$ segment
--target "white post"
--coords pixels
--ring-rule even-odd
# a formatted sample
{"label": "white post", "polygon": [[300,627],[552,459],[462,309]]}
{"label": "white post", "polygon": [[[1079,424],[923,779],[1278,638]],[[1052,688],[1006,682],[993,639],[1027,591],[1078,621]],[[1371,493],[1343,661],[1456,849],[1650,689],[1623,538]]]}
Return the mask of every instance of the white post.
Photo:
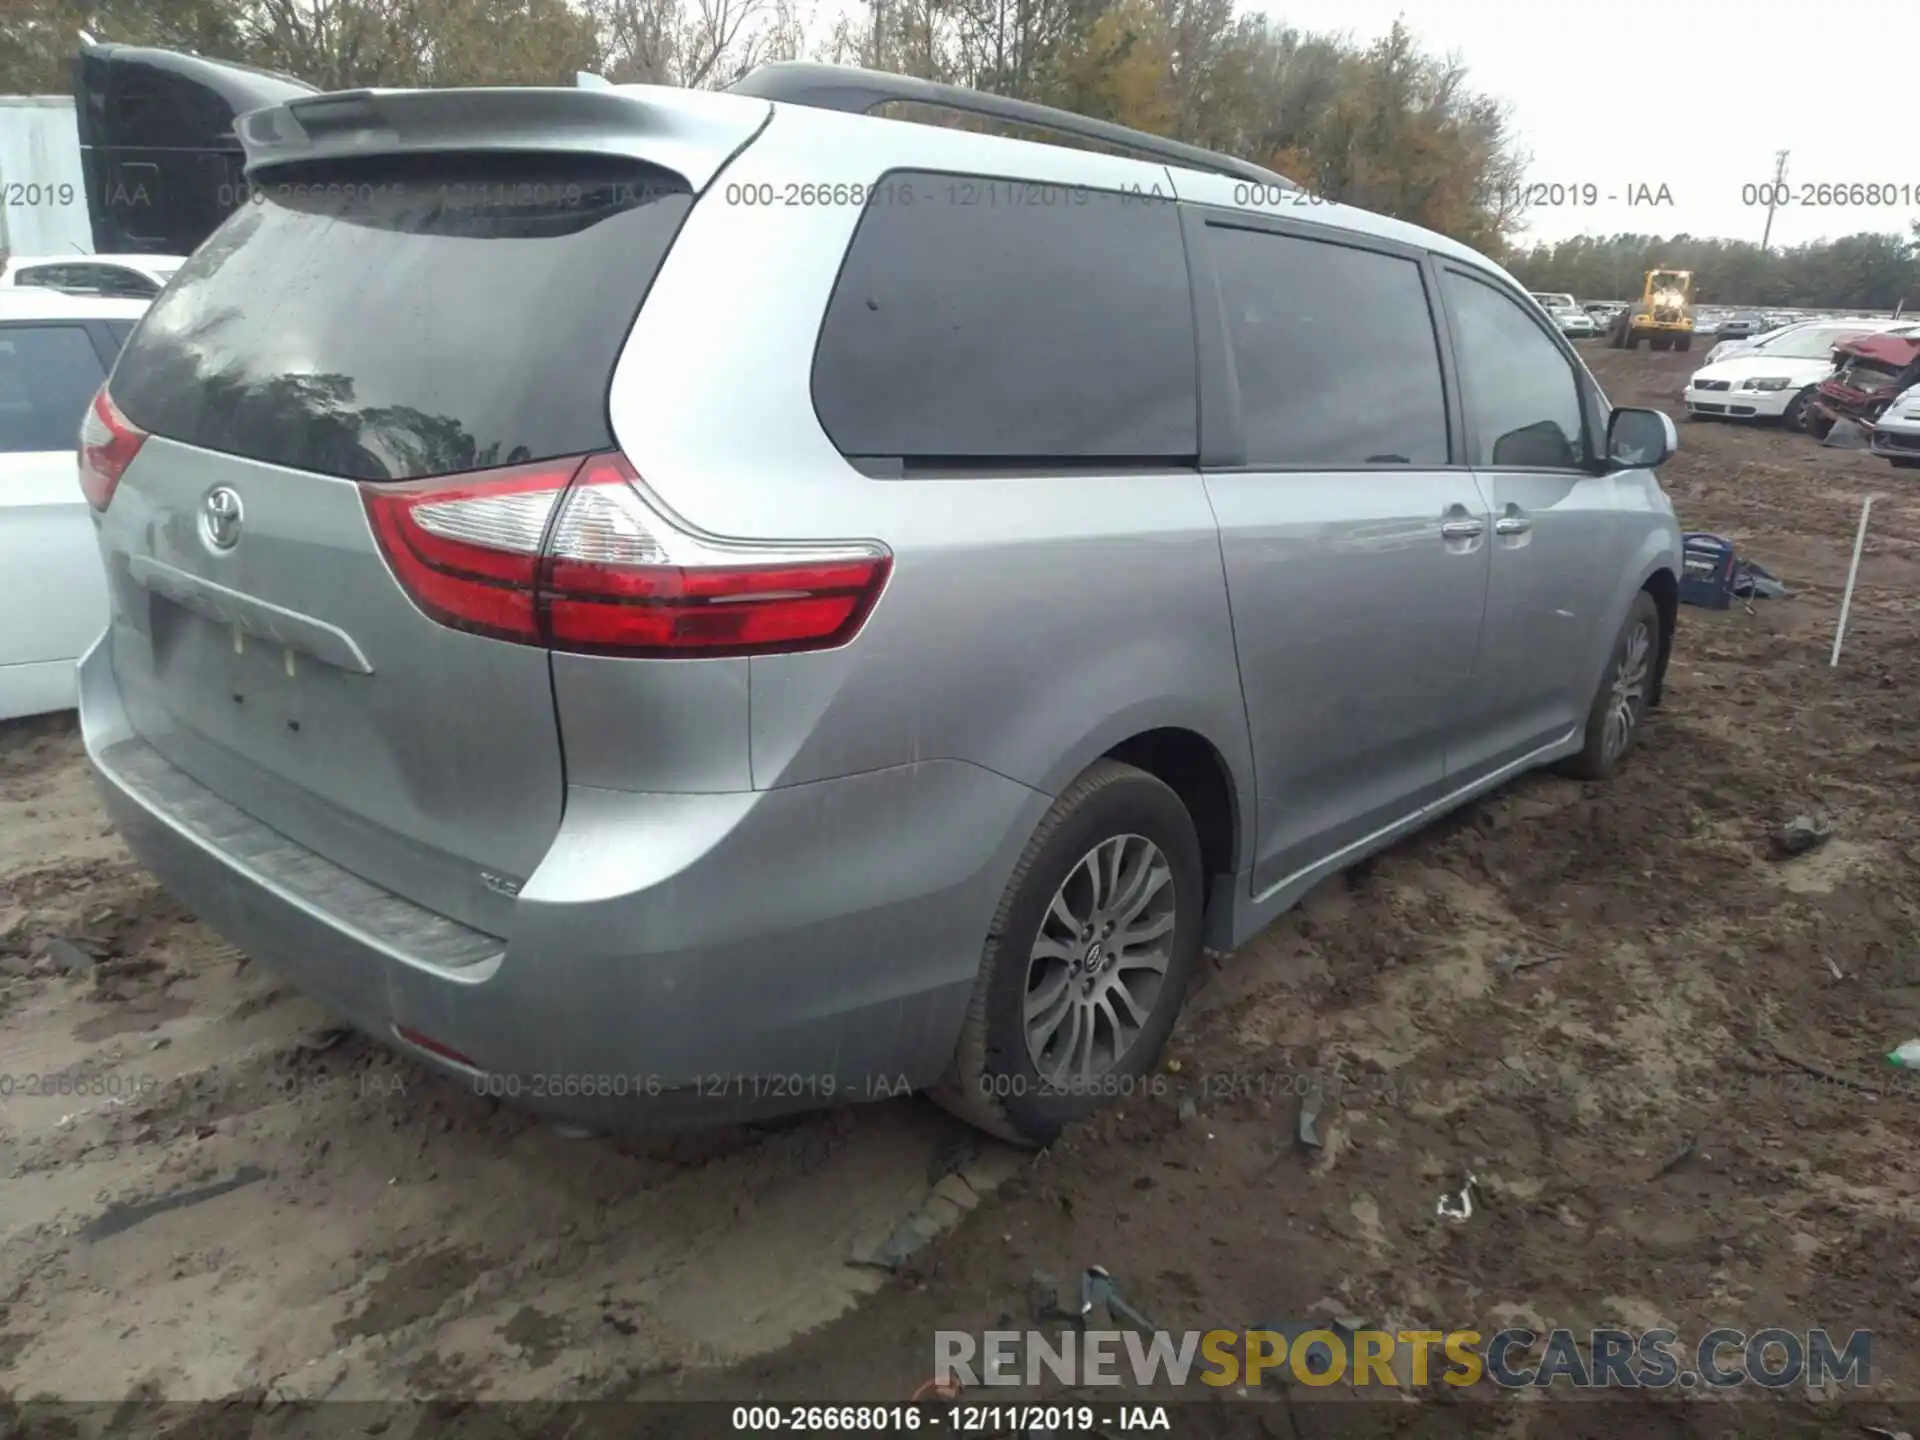
{"label": "white post", "polygon": [[1869,495],[1864,499],[1857,533],[1830,660],[1830,668],[1837,667],[1850,611],[1851,601],[1855,588],[1868,526],[1870,511],[1875,497]]}

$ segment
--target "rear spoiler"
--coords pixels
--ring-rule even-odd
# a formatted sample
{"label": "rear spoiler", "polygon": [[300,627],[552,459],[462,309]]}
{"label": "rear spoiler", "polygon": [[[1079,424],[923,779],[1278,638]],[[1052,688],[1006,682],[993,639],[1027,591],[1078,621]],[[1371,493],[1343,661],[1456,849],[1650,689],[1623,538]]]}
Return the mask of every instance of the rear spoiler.
{"label": "rear spoiler", "polygon": [[245,153],[247,178],[258,181],[278,167],[351,160],[374,155],[590,153],[631,157],[676,171],[698,191],[769,121],[773,107],[764,100],[654,86],[603,85],[590,88],[507,87],[422,90],[358,90],[306,96],[240,116],[236,128]]}

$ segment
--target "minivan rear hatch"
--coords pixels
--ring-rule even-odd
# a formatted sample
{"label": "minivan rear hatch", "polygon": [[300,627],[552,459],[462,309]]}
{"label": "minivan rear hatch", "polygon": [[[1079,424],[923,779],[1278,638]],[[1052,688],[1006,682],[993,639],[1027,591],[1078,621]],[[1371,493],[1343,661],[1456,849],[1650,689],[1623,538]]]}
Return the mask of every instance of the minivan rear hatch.
{"label": "minivan rear hatch", "polygon": [[[112,490],[99,524],[113,592],[112,665],[133,728],[174,766],[291,840],[413,902],[489,934],[505,934],[512,896],[545,854],[562,817],[565,776],[547,652],[536,634],[516,639],[448,614],[402,584],[373,529],[378,496],[461,476],[454,494],[498,495],[448,523],[499,527],[484,539],[515,544],[526,477],[569,474],[580,456],[613,450],[606,391],[626,336],[698,190],[764,122],[764,105],[635,89],[610,91],[441,91],[320,96],[242,117],[253,193],[192,258],[130,339],[108,384],[108,410],[146,434]],[[485,602],[487,574],[457,579]],[[544,521],[522,538],[537,551]]]}

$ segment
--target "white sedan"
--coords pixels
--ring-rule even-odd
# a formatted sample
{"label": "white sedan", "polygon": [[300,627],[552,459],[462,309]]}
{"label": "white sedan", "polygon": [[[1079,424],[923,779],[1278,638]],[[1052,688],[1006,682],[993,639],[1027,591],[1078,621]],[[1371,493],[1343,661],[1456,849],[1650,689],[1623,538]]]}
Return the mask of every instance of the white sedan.
{"label": "white sedan", "polygon": [[1833,348],[1847,339],[1873,332],[1908,334],[1920,332],[1920,325],[1911,320],[1858,320],[1815,322],[1793,326],[1742,344],[1733,354],[1709,362],[1692,376],[1683,394],[1690,418],[1721,417],[1783,420],[1790,428],[1798,428],[1806,405],[1818,384],[1833,371]]}
{"label": "white sedan", "polygon": [[82,421],[118,352],[149,302],[68,295],[54,289],[0,289],[0,720],[66,709],[75,703],[77,658],[105,628],[108,610],[105,575],[91,517],[77,479],[76,442]]}
{"label": "white sedan", "polygon": [[1920,385],[1903,392],[1888,407],[1870,432],[1870,448],[1872,453],[1886,459],[1897,468],[1920,469]]}

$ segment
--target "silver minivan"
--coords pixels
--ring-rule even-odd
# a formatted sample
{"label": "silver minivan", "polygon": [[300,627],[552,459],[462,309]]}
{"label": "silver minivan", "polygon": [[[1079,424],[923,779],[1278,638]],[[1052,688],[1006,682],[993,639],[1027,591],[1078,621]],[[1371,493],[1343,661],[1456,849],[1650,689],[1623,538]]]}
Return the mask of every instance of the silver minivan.
{"label": "silver minivan", "polygon": [[[1540,308],[1499,267],[1435,233],[1329,202],[1248,163],[1032,106],[856,70],[783,64],[718,95],[641,86],[316,95],[242,117],[251,196],[191,260],[137,329],[86,422],[79,461],[111,579],[112,623],[81,666],[83,734],[115,821],[131,849],[210,925],[366,1031],[492,1094],[584,1123],[698,1124],[926,1089],[989,1130],[1033,1143],[1140,1083],[1172,1027],[1201,946],[1239,947],[1320,879],[1523,771],[1552,762],[1596,780],[1620,763],[1658,697],[1674,630],[1681,535],[1654,471],[1677,443],[1665,415],[1614,409]],[[865,114],[895,100],[948,105],[1096,141],[1119,155]]]}

